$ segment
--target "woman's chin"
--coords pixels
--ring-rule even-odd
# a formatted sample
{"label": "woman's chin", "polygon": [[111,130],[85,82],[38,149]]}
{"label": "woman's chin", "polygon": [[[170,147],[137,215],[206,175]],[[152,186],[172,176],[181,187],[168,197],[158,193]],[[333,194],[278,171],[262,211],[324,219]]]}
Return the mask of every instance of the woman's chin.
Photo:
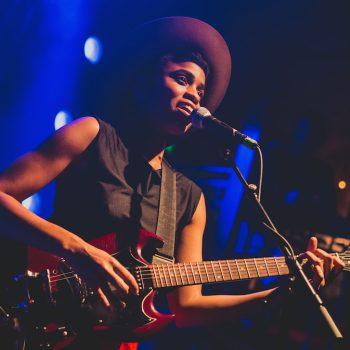
{"label": "woman's chin", "polygon": [[176,123],[167,129],[169,130],[167,130],[170,135],[179,137],[183,135],[190,129],[192,124],[190,123],[184,123],[180,121],[179,121]]}

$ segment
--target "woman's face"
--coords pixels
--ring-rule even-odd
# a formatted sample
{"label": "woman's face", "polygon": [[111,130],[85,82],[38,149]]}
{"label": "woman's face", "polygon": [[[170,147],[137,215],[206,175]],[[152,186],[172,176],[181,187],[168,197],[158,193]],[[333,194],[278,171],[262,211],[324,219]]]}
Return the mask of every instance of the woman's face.
{"label": "woman's face", "polygon": [[156,80],[144,86],[149,91],[143,91],[143,104],[146,110],[144,110],[145,114],[149,116],[152,127],[162,132],[172,136],[181,135],[191,127],[190,118],[191,111],[200,107],[200,102],[204,95],[205,83],[205,74],[202,68],[195,63],[190,61],[180,62],[174,62],[168,59],[162,66],[159,76]]}

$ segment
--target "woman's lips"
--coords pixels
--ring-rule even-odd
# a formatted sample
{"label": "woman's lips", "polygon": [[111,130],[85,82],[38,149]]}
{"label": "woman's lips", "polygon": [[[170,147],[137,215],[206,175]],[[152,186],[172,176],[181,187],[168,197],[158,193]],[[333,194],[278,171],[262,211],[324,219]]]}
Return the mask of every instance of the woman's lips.
{"label": "woman's lips", "polygon": [[186,116],[189,116],[191,113],[193,109],[190,105],[186,104],[179,103],[177,106],[178,108],[179,109],[184,112]]}

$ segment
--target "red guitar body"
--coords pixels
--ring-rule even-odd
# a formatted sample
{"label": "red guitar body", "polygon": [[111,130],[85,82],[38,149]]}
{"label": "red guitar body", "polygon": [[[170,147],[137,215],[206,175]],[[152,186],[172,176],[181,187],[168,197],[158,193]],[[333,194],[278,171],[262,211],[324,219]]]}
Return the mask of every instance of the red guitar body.
{"label": "red guitar body", "polygon": [[[58,350],[64,348],[76,340],[80,335],[96,333],[96,337],[102,337],[119,341],[137,341],[157,333],[166,327],[172,320],[174,315],[161,313],[156,310],[154,300],[157,291],[153,289],[153,280],[148,283],[138,277],[138,267],[145,268],[151,264],[144,256],[163,244],[160,238],[146,231],[141,229],[138,235],[137,243],[131,248],[118,245],[118,237],[115,232],[89,242],[93,245],[111,254],[132,272],[139,284],[140,296],[129,295],[125,301],[126,305],[125,309],[121,310],[117,297],[111,311],[103,306],[100,300],[70,268],[64,260],[34,248],[30,248],[28,252],[28,265],[30,271],[38,273],[47,270],[48,284],[42,288],[49,291],[50,301],[36,303],[36,300],[28,296],[28,302],[33,309],[35,317],[31,317],[30,323],[34,326],[36,335],[34,335],[38,348],[43,344],[50,344],[51,348]],[[42,304],[51,304],[47,311]],[[37,312],[35,304],[40,304]]]}

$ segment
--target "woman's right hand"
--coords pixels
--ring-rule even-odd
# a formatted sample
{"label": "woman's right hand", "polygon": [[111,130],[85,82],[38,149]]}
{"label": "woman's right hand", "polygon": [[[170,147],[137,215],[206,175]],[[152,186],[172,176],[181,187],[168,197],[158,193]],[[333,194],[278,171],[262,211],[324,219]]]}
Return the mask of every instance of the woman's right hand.
{"label": "woman's right hand", "polygon": [[95,290],[98,294],[106,307],[110,307],[111,305],[110,301],[113,296],[114,300],[116,296],[122,301],[130,292],[138,296],[139,290],[138,285],[132,274],[115,258],[106,252],[84,241],[79,239],[79,244],[73,249],[67,249],[63,255],[63,256],[76,273],[87,283],[89,287]]}

